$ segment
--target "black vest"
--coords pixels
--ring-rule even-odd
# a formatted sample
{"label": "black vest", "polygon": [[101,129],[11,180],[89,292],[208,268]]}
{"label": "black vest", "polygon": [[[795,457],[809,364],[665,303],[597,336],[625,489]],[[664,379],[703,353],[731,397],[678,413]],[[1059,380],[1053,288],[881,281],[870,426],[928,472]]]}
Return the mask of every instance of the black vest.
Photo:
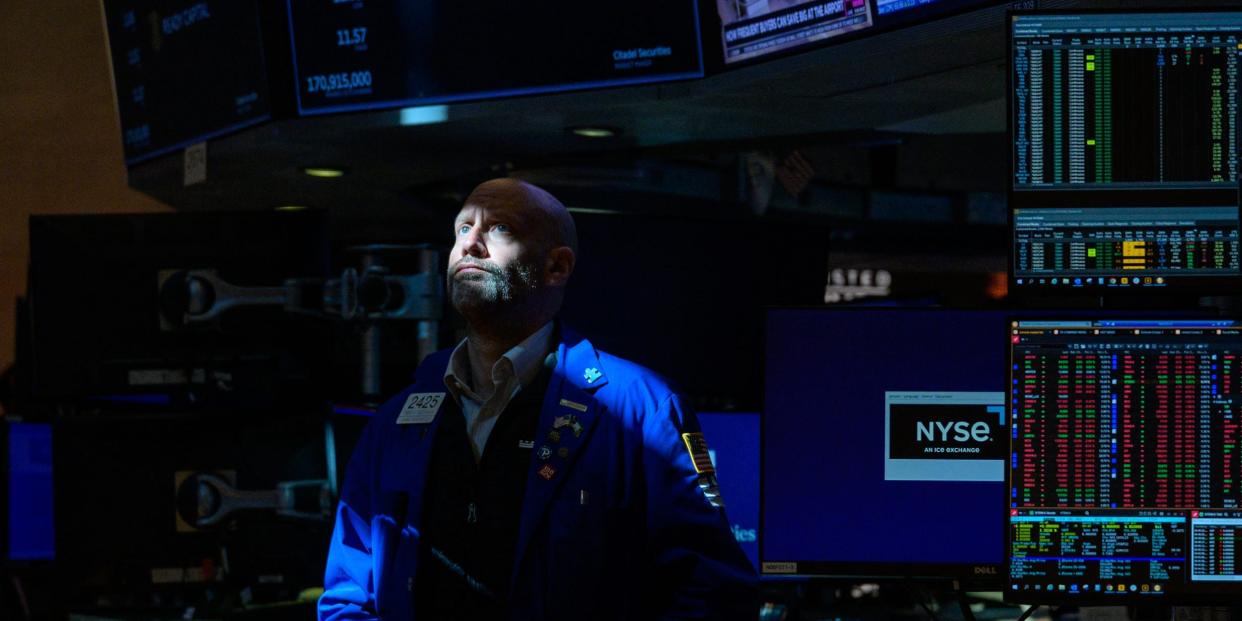
{"label": "black vest", "polygon": [[420,619],[501,619],[507,617],[507,593],[513,568],[527,478],[534,448],[541,444],[535,436],[551,370],[544,366],[531,385],[523,388],[503,410],[488,437],[480,462],[476,464],[462,411],[450,401],[434,438],[422,519],[423,533],[414,603]]}

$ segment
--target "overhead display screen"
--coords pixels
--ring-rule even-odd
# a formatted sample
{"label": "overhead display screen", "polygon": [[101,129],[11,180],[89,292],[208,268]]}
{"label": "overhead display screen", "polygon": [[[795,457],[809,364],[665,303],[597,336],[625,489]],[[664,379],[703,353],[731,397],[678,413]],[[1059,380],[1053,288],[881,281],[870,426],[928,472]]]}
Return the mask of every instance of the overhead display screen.
{"label": "overhead display screen", "polygon": [[537,3],[518,3],[493,0],[458,2],[347,0],[320,0],[290,3],[289,15],[294,51],[299,113],[309,114],[415,105],[703,77],[697,10],[694,0],[596,0],[591,2],[553,0]]}
{"label": "overhead display screen", "polygon": [[878,18],[895,17],[929,11],[943,12],[989,4],[998,4],[997,0],[876,0],[876,12]]}
{"label": "overhead display screen", "polygon": [[126,163],[132,164],[269,119],[271,110],[257,5],[253,2],[214,0],[187,0],[165,3],[154,0],[110,0],[103,3]]}
{"label": "overhead display screen", "polygon": [[874,23],[868,0],[715,0],[722,25],[722,39],[726,64],[740,62],[788,50],[871,27]]}

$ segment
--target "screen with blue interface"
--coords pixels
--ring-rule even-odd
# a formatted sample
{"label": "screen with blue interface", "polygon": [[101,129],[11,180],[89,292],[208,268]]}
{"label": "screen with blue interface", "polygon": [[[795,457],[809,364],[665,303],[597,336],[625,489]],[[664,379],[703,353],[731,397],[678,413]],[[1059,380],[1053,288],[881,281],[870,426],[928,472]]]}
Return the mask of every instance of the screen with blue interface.
{"label": "screen with blue interface", "polygon": [[891,26],[916,24],[955,13],[990,5],[1001,4],[1002,0],[876,0],[876,26],[881,29]]}
{"label": "screen with blue interface", "polygon": [[1004,499],[1006,349],[997,342],[1008,326],[1006,312],[896,309],[781,309],[768,311],[762,445],[761,560],[764,574],[917,575],[997,579],[1002,558],[1003,520],[998,508]]}
{"label": "screen with blue interface", "polygon": [[717,473],[721,495],[734,537],[753,565],[758,569],[759,459],[759,414],[754,412],[702,412],[698,417],[709,448],[709,454]]}
{"label": "screen with blue interface", "polygon": [[1104,602],[1234,600],[1242,593],[1242,567],[1236,560],[1242,538],[1242,461],[1239,444],[1242,434],[1242,330],[1234,320],[1077,320],[1014,320],[1010,329],[1012,421],[1009,432],[1006,598],[1019,602],[1098,601]]}
{"label": "screen with blue interface", "polygon": [[14,561],[52,560],[54,555],[52,464],[52,430],[49,424],[1,422],[0,437],[7,435],[7,440],[0,454],[7,457],[5,487],[7,491],[7,534],[7,559]]}

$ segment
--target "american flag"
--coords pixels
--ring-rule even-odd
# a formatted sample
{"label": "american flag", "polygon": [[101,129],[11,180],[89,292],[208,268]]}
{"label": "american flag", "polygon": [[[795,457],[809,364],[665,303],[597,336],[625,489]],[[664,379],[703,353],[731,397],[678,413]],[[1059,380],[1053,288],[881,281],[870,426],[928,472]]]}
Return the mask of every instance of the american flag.
{"label": "american flag", "polygon": [[697,432],[695,433],[683,433],[682,437],[691,458],[697,474],[712,473],[715,471],[711,460],[706,441],[702,433]]}

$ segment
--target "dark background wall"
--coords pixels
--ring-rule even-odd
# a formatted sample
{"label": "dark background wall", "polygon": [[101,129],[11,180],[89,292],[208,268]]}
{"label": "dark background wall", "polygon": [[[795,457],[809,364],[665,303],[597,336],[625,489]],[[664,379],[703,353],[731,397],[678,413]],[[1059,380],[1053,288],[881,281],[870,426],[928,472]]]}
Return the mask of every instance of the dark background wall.
{"label": "dark background wall", "polygon": [[14,298],[25,292],[28,247],[27,218],[31,214],[165,211],[170,208],[127,187],[101,15],[99,3],[79,0],[8,0],[0,3],[0,121],[0,267],[0,370],[12,364],[14,355]]}

